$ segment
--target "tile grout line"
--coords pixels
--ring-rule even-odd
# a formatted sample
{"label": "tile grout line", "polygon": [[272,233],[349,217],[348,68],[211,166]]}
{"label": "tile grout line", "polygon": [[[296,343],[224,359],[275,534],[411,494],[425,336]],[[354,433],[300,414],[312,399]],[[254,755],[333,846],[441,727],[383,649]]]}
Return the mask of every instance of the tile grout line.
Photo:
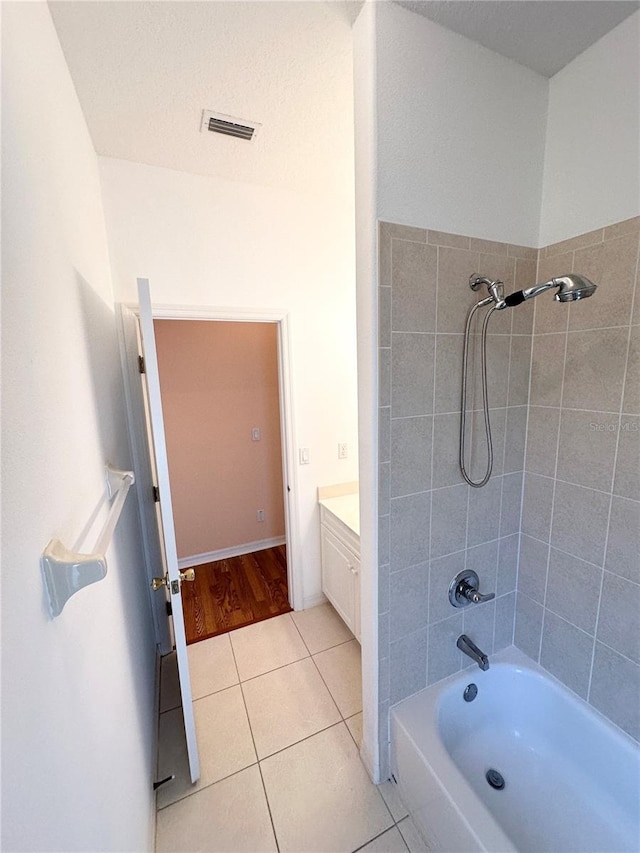
{"label": "tile grout line", "polygon": [[[341,709],[338,704],[325,679],[317,663],[312,654],[311,658],[317,671],[335,706],[341,718],[341,722],[345,723],[348,718],[344,716]],[[361,708],[360,711],[355,712],[356,714],[361,712],[363,710]]]}
{"label": "tile grout line", "polygon": [[612,465],[611,485],[604,545],[602,572],[594,632],[594,638],[587,690],[587,701],[590,701],[595,661],[600,613],[604,589],[605,569],[609,539],[618,457],[620,442],[622,419],[624,407],[626,383],[630,357],[632,325],[635,302],[638,296],[637,290],[638,286],[638,274],[640,270],[640,243],[637,251],[633,293],[629,313],[629,321],[625,364],[623,372],[622,381],[615,450]]}
{"label": "tile grout line", "polygon": [[[591,409],[586,409],[569,406],[562,406],[564,411],[578,412],[587,414],[604,415],[617,415],[618,411],[614,411]],[[542,404],[532,404],[534,408],[548,409],[555,410],[559,410],[561,406],[557,406]]]}
{"label": "tile grout line", "polygon": [[[346,719],[333,694],[329,686],[324,678],[320,669],[315,659],[314,655],[310,653],[309,655],[323,683],[341,718],[341,721],[346,724]],[[293,619],[292,620],[305,646],[308,651],[308,647],[300,630]],[[329,648],[336,648],[341,645],[345,645],[353,641],[357,641],[354,636],[351,639],[345,642]],[[315,654],[320,654],[330,649],[323,649]],[[356,714],[361,712],[362,708],[360,711],[355,712]],[[348,725],[347,728],[349,730]]]}
{"label": "tile grout line", "polygon": [[360,711],[343,720],[344,721],[351,736],[355,744],[356,748],[359,752],[360,748],[360,744],[358,744],[355,737],[348,724],[348,720],[354,720],[352,719],[362,713],[362,711]]}
{"label": "tile grout line", "polygon": [[[464,567],[466,570],[469,554],[469,523],[471,500],[472,487],[465,483],[467,491],[466,498],[465,542],[464,551]],[[469,477],[472,478],[472,463],[471,459],[473,451],[474,441],[474,419],[473,414],[477,411],[483,411],[483,409],[471,409],[471,417],[469,417],[469,430],[470,434],[469,439]],[[478,345],[478,341],[480,341],[480,349],[482,349],[482,336],[476,330],[475,332],[470,328],[470,339],[469,343],[472,350],[472,356],[476,355],[475,351]],[[458,650],[457,655],[457,667],[451,674],[458,672],[463,668],[462,652]],[[462,632],[466,632],[466,613],[465,608],[462,608],[461,616],[462,624]],[[473,395],[475,383],[475,371],[472,370],[471,390]],[[478,270],[482,262],[480,256],[482,253],[478,251],[477,256]],[[478,314],[475,321],[477,330],[480,315]],[[475,365],[478,363],[477,359],[474,357],[471,364]],[[462,371],[464,372],[466,366],[463,362]],[[461,410],[463,404],[467,401],[461,401]],[[483,322],[486,316],[483,313]],[[467,366],[470,360],[467,357]],[[495,614],[494,616],[494,629],[495,627]],[[487,383],[487,395],[488,393],[488,381]],[[505,416],[505,424],[506,422],[506,414]],[[466,443],[466,435],[465,437],[465,445]],[[467,313],[467,321],[468,319],[468,312]],[[500,532],[498,527],[498,534]],[[451,614],[454,616],[458,614]]]}
{"label": "tile grout line", "polygon": [[[543,479],[552,480],[559,483],[591,491],[608,496],[612,494],[612,492],[601,488],[597,488],[572,481],[550,476],[547,474],[541,474],[535,471],[527,472],[535,477],[539,477]],[[617,497],[636,502],[639,502],[634,498],[630,498],[624,495],[618,494],[614,490],[613,495]]]}
{"label": "tile grout line", "polygon": [[[507,437],[509,433],[509,406],[511,375],[511,367],[513,348],[513,327],[515,320],[515,316],[512,312],[511,319],[511,330],[509,348],[509,358],[507,370],[507,391],[504,434],[502,457],[502,475],[500,495],[500,503],[498,523],[498,541],[496,563],[496,573],[495,592],[497,593],[498,578],[500,561],[500,540],[502,536],[502,527],[505,481],[506,459]],[[497,623],[497,605],[494,605],[494,610],[492,644],[491,653],[495,651],[495,643]],[[516,286],[517,266],[517,262],[514,258],[513,265],[513,277],[514,287]],[[524,468],[524,451],[523,453],[522,465]],[[526,422],[525,424],[525,443],[526,441]],[[514,608],[514,621],[515,619],[515,606]],[[512,636],[513,634],[513,623],[512,625]]]}
{"label": "tile grout line", "polygon": [[[346,723],[346,719],[347,719],[356,714],[362,712],[362,708],[349,717],[344,716],[329,686],[325,680],[319,667],[315,659],[315,655],[319,655],[333,648],[337,648],[348,643],[355,641],[357,641],[354,635],[348,640],[343,642],[318,651],[315,654],[310,652],[310,657],[337,710],[340,715],[342,721]],[[301,637],[303,642],[308,650],[308,647],[300,630],[296,624],[296,628]]]}
{"label": "tile grout line", "polygon": [[407,852],[409,849],[399,828],[398,824],[385,801],[385,805],[386,805],[393,822],[392,826],[389,827],[368,840],[363,844],[353,850],[352,853],[360,853],[370,844],[374,841],[380,838],[385,834],[394,828],[397,828],[401,836]]}
{"label": "tile grout line", "polygon": [[[565,343],[563,361],[563,366],[560,401],[560,410],[556,446],[552,492],[550,511],[550,519],[548,531],[549,538],[545,576],[542,619],[539,644],[538,659],[540,663],[542,656],[542,650],[547,609],[546,605],[550,563],[551,557],[551,543],[553,535],[555,499],[556,494],[559,453],[561,436],[562,422],[562,405],[564,397],[566,368],[569,336],[568,338],[568,332],[570,317],[570,311],[567,312],[565,328]],[[574,253],[572,253],[571,262],[572,270],[574,263]]]}
{"label": "tile grout line", "polygon": [[[525,427],[524,450],[524,456],[522,462],[522,482],[520,486],[520,515],[518,521],[518,555],[516,561],[516,583],[513,607],[513,624],[511,634],[511,642],[515,647],[516,639],[516,626],[518,619],[518,597],[520,593],[520,553],[522,549],[522,522],[524,515],[524,500],[525,486],[527,479],[527,452],[529,444],[529,425],[531,414],[531,378],[533,374],[533,354],[535,349],[536,321],[538,314],[537,304],[534,298],[533,305],[533,316],[531,320],[531,350],[529,354],[529,380],[527,388],[527,422]],[[540,261],[542,250],[538,249],[536,256],[536,273],[535,280],[539,282]]]}
{"label": "tile grout line", "polygon": [[[258,763],[257,754],[254,744],[254,752],[256,752],[256,761],[225,776],[201,786],[194,790],[190,790],[183,796],[178,797],[177,799],[160,807],[157,806],[157,794],[156,797],[156,814],[194,795],[216,784],[236,775],[244,770],[256,765]],[[241,685],[239,680],[238,682],[234,684],[208,695],[214,695]],[[231,649],[237,676],[239,677],[238,671],[232,644],[229,638],[229,644]],[[200,697],[191,701],[193,705],[202,698],[207,698],[205,697]],[[248,714],[244,700],[244,695],[241,693],[245,707],[245,713],[247,713],[247,721],[248,719]],[[174,711],[183,708],[181,703],[178,707],[169,710]],[[228,631],[227,637],[230,633]],[[166,711],[161,713],[168,713]],[[159,716],[160,719],[161,714]]]}
{"label": "tile grout line", "polygon": [[[603,569],[603,565],[587,560],[561,548],[551,544],[551,543],[529,533],[523,533],[522,535],[527,537],[537,542],[555,550],[567,556],[585,563],[598,569]],[[633,580],[629,582],[635,583]],[[616,574],[614,571],[612,574]]]}
{"label": "tile grout line", "polygon": [[[534,299],[532,325],[531,346],[529,364],[529,377],[527,395],[527,415],[525,433],[525,442],[523,462],[522,482],[520,492],[520,509],[518,529],[518,546],[516,566],[516,577],[514,611],[512,631],[512,644],[515,645],[516,637],[517,609],[520,581],[520,561],[522,544],[525,488],[527,476],[527,456],[529,437],[531,402],[531,394],[534,352],[535,346],[536,322],[538,310]],[[542,250],[538,249],[536,260],[536,281],[539,281],[539,270]]]}
{"label": "tile grout line", "polygon": [[435,321],[434,352],[432,372],[432,420],[431,443],[429,503],[429,519],[428,523],[429,537],[429,545],[427,557],[427,574],[426,578],[427,590],[426,600],[425,639],[426,646],[424,667],[425,687],[429,684],[429,664],[430,604],[432,591],[431,586],[431,550],[433,515],[434,468],[435,450],[436,423],[435,419],[437,392],[438,327],[440,276],[441,246],[436,244],[436,278]]}
{"label": "tile grout line", "polygon": [[632,658],[600,639],[594,638],[597,644],[598,643],[620,657],[637,667],[640,668],[640,662],[637,660]]}
{"label": "tile grout line", "polygon": [[250,764],[211,782],[201,786],[195,790],[191,790],[183,796],[157,809],[157,813],[170,808],[175,805],[188,799],[189,797],[194,796],[221,782],[225,781],[235,776],[252,767],[257,766],[258,762],[257,760]]}
{"label": "tile grout line", "polygon": [[[238,684],[248,683],[264,676],[305,660],[314,656],[314,654],[318,655],[342,645],[345,645],[355,639],[355,636],[349,639],[328,647],[312,654],[310,653],[297,659],[265,671],[261,673],[239,681]],[[211,695],[222,691],[214,691]],[[222,690],[228,689],[230,688],[222,688]],[[229,685],[233,687],[237,685]]]}
{"label": "tile grout line", "polygon": [[[604,326],[596,326],[584,328],[567,328],[567,334],[576,334],[584,332],[592,332],[607,331],[619,329],[625,329],[629,324],[625,323],[623,324]],[[553,332],[540,332],[539,335],[553,335],[564,334],[561,332]]]}
{"label": "tile grout line", "polygon": [[294,747],[311,739],[333,728],[346,724],[345,719],[340,719],[340,720],[325,726],[317,731],[304,737],[299,740],[294,742],[274,751],[263,757],[258,759],[257,764],[260,764],[272,758],[277,755],[279,755]]}
{"label": "tile grout line", "polygon": [[[437,555],[432,558],[435,561],[456,555],[465,553],[467,549],[466,548],[462,548],[455,551]],[[421,565],[423,561],[415,563],[393,571],[389,574],[397,574],[401,572],[415,567]],[[472,549],[483,545],[487,545],[494,542],[499,542],[501,537],[495,537],[491,539],[477,543],[477,545],[472,546]],[[513,472],[517,474],[522,472]],[[632,500],[631,498],[626,500]]]}
{"label": "tile grout line", "polygon": [[[466,488],[465,542],[463,551],[464,555],[463,568],[467,568],[468,550],[468,541],[470,506],[470,498],[471,488],[463,477],[463,484]],[[471,349],[472,365],[476,364],[475,354],[477,333],[469,327],[469,338],[467,342],[467,360],[465,364],[463,355],[462,374],[469,367],[469,349]],[[471,459],[473,451],[474,421],[473,414],[476,410],[472,408],[468,419],[469,429],[469,477],[472,478],[472,463]],[[472,400],[474,396],[476,372],[472,370],[472,378],[470,383]],[[462,654],[458,649],[457,654],[457,666],[454,672],[460,671],[462,664]],[[460,614],[462,625],[462,632],[465,633],[465,611],[463,607]],[[466,433],[463,437],[460,427],[459,432],[459,453],[463,439],[466,446]],[[480,268],[480,252],[476,253],[477,270]],[[462,417],[462,407],[467,401],[461,399],[460,410],[460,417]],[[466,324],[472,306],[467,310]],[[479,313],[475,321],[477,327]],[[462,332],[463,340],[466,332]]]}
{"label": "tile grout line", "polygon": [[597,617],[596,620],[593,633],[578,625],[573,622],[565,616],[550,607],[543,605],[549,612],[562,621],[566,623],[595,641],[595,633],[597,626]]}
{"label": "tile grout line", "polygon": [[[606,568],[604,564],[599,564],[585,559],[553,545],[530,534],[521,534],[535,541],[562,554],[596,569],[604,572],[635,586],[640,586],[640,581],[636,581],[609,568]],[[634,503],[638,503],[636,500]]]}
{"label": "tile grout line", "polygon": [[[276,848],[279,853],[280,849],[278,838],[276,831],[271,808],[261,767],[250,718],[243,689],[243,683],[241,680],[239,684],[245,712],[248,724],[260,777],[268,811]],[[235,666],[239,676],[239,672],[235,652],[230,638],[230,644]]]}

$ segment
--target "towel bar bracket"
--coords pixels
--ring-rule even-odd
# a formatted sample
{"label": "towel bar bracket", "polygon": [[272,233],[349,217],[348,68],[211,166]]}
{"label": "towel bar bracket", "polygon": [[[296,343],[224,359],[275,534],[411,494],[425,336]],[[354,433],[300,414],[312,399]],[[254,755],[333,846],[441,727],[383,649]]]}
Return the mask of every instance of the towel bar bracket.
{"label": "towel bar bracket", "polygon": [[134,472],[116,469],[107,464],[105,467],[105,478],[107,486],[107,495],[110,501],[125,484],[133,485],[134,481]]}
{"label": "towel bar bracket", "polygon": [[105,469],[105,476],[107,497],[111,502],[109,513],[98,539],[93,553],[85,554],[70,550],[58,539],[50,540],[40,558],[40,563],[51,616],[54,618],[60,614],[69,598],[82,588],[103,579],[107,573],[106,552],[131,485],[135,482],[133,472],[119,470],[107,465]]}

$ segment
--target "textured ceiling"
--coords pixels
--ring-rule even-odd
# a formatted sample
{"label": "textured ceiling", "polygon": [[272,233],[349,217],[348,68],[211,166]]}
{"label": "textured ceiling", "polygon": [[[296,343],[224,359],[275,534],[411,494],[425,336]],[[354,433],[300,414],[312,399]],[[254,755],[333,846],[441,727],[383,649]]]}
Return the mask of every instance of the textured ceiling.
{"label": "textured ceiling", "polygon": [[579,54],[640,7],[638,0],[396,0],[399,4],[534,70],[550,78]]}
{"label": "textured ceiling", "polygon": [[[97,153],[102,155],[184,171],[305,192],[353,195],[352,25],[362,5],[361,0],[242,0],[223,2],[157,2],[51,1],[50,8]],[[456,0],[452,2],[401,2],[402,5],[549,76],[638,7],[632,2],[517,0]],[[252,143],[199,131],[203,108],[263,124]]]}
{"label": "textured ceiling", "polygon": [[[200,174],[306,192],[353,193],[352,22],[361,4],[345,2],[259,2],[83,2],[50,2],[55,26],[98,154]],[[253,143],[199,130],[203,108],[263,124]]]}

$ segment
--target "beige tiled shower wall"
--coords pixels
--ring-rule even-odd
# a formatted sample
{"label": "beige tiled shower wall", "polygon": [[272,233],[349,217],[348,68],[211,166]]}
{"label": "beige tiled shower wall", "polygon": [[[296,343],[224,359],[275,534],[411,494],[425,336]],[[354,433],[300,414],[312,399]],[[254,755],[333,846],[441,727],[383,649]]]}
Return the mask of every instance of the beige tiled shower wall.
{"label": "beige tiled shower wall", "polygon": [[535,311],[515,636],[515,644],[632,736],[640,740],[640,290],[638,282],[639,217],[540,250],[537,277],[542,281],[569,271],[582,273],[598,284],[596,295],[585,301],[561,305],[545,294],[535,299]]}
{"label": "beige tiled shower wall", "polygon": [[[388,713],[390,705],[466,665],[455,641],[464,631],[488,654],[512,643],[513,635],[533,316],[533,303],[526,303],[517,311],[494,312],[489,328],[488,376],[495,459],[493,478],[482,490],[465,485],[457,465],[463,335],[469,307],[483,295],[471,292],[468,278],[474,273],[503,279],[507,292],[536,283],[537,250],[417,228],[381,223],[379,234],[379,432],[379,577],[380,736],[383,779],[388,775]],[[496,592],[495,601],[459,610],[450,606],[447,589],[452,578],[466,566],[479,572],[482,592]],[[482,444],[479,386],[472,386],[471,442],[476,462],[471,475],[480,480],[486,459]]]}

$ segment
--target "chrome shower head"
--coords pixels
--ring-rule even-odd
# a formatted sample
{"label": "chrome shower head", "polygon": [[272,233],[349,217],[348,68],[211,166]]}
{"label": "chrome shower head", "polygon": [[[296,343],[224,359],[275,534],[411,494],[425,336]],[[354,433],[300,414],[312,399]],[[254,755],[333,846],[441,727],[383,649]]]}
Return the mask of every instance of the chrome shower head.
{"label": "chrome shower head", "polygon": [[584,276],[579,274],[568,274],[552,279],[553,284],[559,287],[558,291],[555,295],[555,300],[561,302],[569,302],[592,296],[598,286]]}
{"label": "chrome shower head", "polygon": [[506,307],[513,307],[552,288],[557,287],[558,291],[555,295],[555,300],[561,302],[570,302],[589,297],[595,292],[597,285],[579,273],[571,273],[555,277],[548,281],[511,294],[505,298],[504,303]]}

